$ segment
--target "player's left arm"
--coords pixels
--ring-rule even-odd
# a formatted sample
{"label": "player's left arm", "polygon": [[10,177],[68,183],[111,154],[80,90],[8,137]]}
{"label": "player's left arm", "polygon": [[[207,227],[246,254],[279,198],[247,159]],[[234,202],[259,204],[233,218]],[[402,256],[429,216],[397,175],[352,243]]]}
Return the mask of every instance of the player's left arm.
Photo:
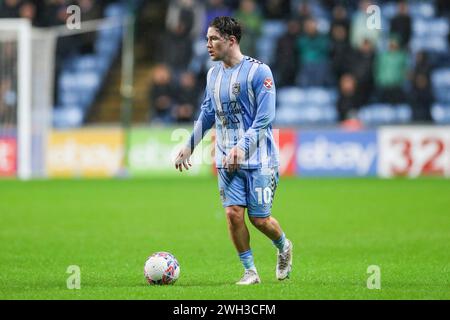
{"label": "player's left arm", "polygon": [[267,128],[273,121],[275,117],[276,95],[275,86],[272,73],[270,69],[267,65],[263,64],[259,66],[259,67],[252,81],[252,86],[255,97],[256,116],[250,128],[245,133],[238,142],[236,146],[232,149],[227,157],[227,162],[238,166],[238,164],[247,159],[256,151],[258,139],[261,139],[265,137],[265,131]]}

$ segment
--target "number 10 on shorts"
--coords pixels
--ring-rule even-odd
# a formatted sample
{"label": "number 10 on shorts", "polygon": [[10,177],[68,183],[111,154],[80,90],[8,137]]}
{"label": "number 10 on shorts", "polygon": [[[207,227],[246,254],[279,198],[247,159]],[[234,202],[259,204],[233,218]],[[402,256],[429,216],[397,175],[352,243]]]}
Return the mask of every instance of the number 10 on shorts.
{"label": "number 10 on shorts", "polygon": [[269,204],[271,201],[272,195],[272,191],[270,187],[265,187],[264,189],[261,187],[257,187],[256,186],[255,191],[257,194],[258,204],[263,204],[263,200],[264,200],[264,204]]}

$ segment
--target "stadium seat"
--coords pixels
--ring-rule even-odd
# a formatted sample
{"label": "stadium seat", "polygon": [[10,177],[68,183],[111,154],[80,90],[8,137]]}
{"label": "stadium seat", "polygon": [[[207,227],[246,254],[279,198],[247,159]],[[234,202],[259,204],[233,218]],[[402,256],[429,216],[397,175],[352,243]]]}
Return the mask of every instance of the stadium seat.
{"label": "stadium seat", "polygon": [[316,125],[331,124],[337,122],[337,115],[336,108],[332,105],[317,105],[309,103],[304,103],[300,104],[287,104],[279,107],[277,111],[275,122],[278,125],[287,126],[310,125]]}
{"label": "stadium seat", "polygon": [[[308,3],[310,10],[312,16],[318,18],[324,18],[329,19],[332,17],[331,16],[330,12],[323,7],[322,2],[321,0],[308,0]],[[299,4],[304,0],[295,0],[296,4],[294,4],[294,9],[298,8]]]}
{"label": "stadium seat", "polygon": [[436,87],[438,88],[434,88],[434,93],[437,101],[443,103],[450,103],[450,88],[448,87]]}
{"label": "stadium seat", "polygon": [[358,117],[361,121],[367,125],[399,124],[404,123],[411,121],[412,113],[411,108],[408,104],[394,105],[379,103],[367,105],[361,108],[358,113]]}
{"label": "stadium seat", "polygon": [[277,106],[278,104],[276,123],[280,125],[328,124],[335,123],[337,120],[336,102],[337,98],[337,92],[332,89],[327,89],[320,87],[315,87],[303,89],[296,87],[286,87],[284,88],[280,88],[277,93]]}
{"label": "stadium seat", "polygon": [[276,47],[276,43],[273,39],[265,37],[260,37],[256,42],[256,46],[257,58],[262,62],[267,64],[271,64],[274,58]]}
{"label": "stadium seat", "polygon": [[444,53],[448,52],[448,43],[446,37],[431,35],[426,35],[422,36],[414,36],[411,41],[411,48],[412,52],[424,51],[428,51]]}
{"label": "stadium seat", "polygon": [[396,112],[396,122],[400,124],[405,124],[411,121],[412,119],[412,110],[409,104],[402,104],[394,107],[394,108]]}
{"label": "stadium seat", "polygon": [[427,34],[427,23],[425,19],[414,19],[412,25],[412,27],[413,35],[417,37],[423,36]]}
{"label": "stadium seat", "polygon": [[317,24],[317,30],[321,33],[328,34],[330,30],[330,22],[327,18],[323,17],[318,17],[316,18]]}
{"label": "stadium seat", "polygon": [[277,101],[279,105],[284,105],[292,103],[293,104],[299,104],[305,101],[306,99],[304,91],[302,89],[295,87],[285,87],[277,90]]}
{"label": "stadium seat", "polygon": [[312,88],[308,88],[304,89],[304,90],[306,97],[306,101],[313,104],[324,105],[330,104],[334,104],[337,100],[337,92],[334,90],[327,89],[320,87],[310,87]]}
{"label": "stadium seat", "polygon": [[[426,2],[418,2],[414,3],[409,3],[409,13],[413,19],[418,19],[431,18],[435,16],[435,9],[432,3]],[[396,15],[398,10],[398,6],[396,2],[392,1],[384,4],[381,7],[381,12],[388,20],[392,19]]]}
{"label": "stadium seat", "polygon": [[104,15],[107,17],[116,17],[125,16],[126,12],[126,9],[122,4],[118,3],[114,3],[109,5],[108,5],[105,10]]}
{"label": "stadium seat", "polygon": [[99,39],[95,44],[95,50],[100,54],[104,54],[107,56],[113,56],[117,51],[119,44],[118,42],[110,41],[107,39]]}
{"label": "stadium seat", "polygon": [[202,56],[206,54],[205,51],[206,45],[207,47],[207,42],[205,39],[201,38],[194,41],[192,49],[194,51],[192,52],[194,56]]}
{"label": "stadium seat", "polygon": [[83,114],[80,107],[76,105],[72,106],[62,107],[56,107],[53,111],[53,126],[57,128],[72,128],[81,127],[83,120]]}
{"label": "stadium seat", "polygon": [[440,68],[442,69],[438,69],[433,72],[431,77],[433,85],[435,86],[442,87],[444,86],[450,88],[450,68]]}
{"label": "stadium seat", "polygon": [[443,37],[447,36],[449,29],[447,20],[444,18],[428,19],[417,18],[413,20],[413,25],[412,25],[414,37],[415,36],[419,37],[424,36]]}
{"label": "stadium seat", "polygon": [[434,3],[422,1],[424,2],[422,2],[410,3],[409,7],[410,15],[414,18],[420,17],[421,18],[431,18],[435,16],[435,8],[433,4]]}
{"label": "stadium seat", "polygon": [[100,85],[100,80],[98,74],[94,72],[78,72],[77,75],[78,82],[79,82],[77,86],[80,88],[96,88]]}
{"label": "stadium seat", "polygon": [[267,20],[263,22],[261,31],[262,37],[273,40],[276,39],[282,35],[286,30],[286,24],[284,21],[280,20]]}
{"label": "stadium seat", "polygon": [[391,19],[396,15],[397,11],[397,4],[394,2],[390,2],[383,4],[381,7],[381,11],[383,16],[390,20]]}
{"label": "stadium seat", "polygon": [[286,25],[284,21],[280,20],[265,20],[262,25],[261,35],[256,41],[256,57],[263,62],[267,64],[271,64],[273,60],[276,48],[277,39],[286,31]]}
{"label": "stadium seat", "polygon": [[434,19],[430,20],[427,27],[428,27],[429,33],[431,33],[435,35],[445,37],[448,35],[449,29],[448,23],[447,19],[443,18],[437,18],[439,19]]}
{"label": "stadium seat", "polygon": [[434,104],[432,107],[431,111],[432,119],[438,124],[450,124],[450,104],[445,105],[443,104]]}
{"label": "stadium seat", "polygon": [[320,87],[314,87],[302,89],[295,87],[287,87],[285,88],[280,88],[277,93],[278,98],[278,102],[280,105],[287,104],[298,104],[307,103],[317,105],[332,105],[336,103],[337,99],[337,94],[336,90],[331,89],[327,89]]}
{"label": "stadium seat", "polygon": [[99,67],[98,62],[98,60],[95,55],[80,55],[82,56],[77,56],[73,61],[73,66],[76,71],[82,71],[80,72],[87,71],[91,71],[95,70]]}
{"label": "stadium seat", "polygon": [[57,89],[62,91],[66,90],[70,90],[76,87],[77,83],[77,74],[73,72],[65,71],[64,71],[60,74],[58,82],[58,87]]}
{"label": "stadium seat", "polygon": [[305,121],[302,120],[302,113],[299,112],[298,107],[297,109],[295,105],[285,105],[277,110],[275,122],[277,125],[284,126],[296,126],[301,124]]}
{"label": "stadium seat", "polygon": [[388,107],[386,105],[380,104],[374,104],[370,105],[364,106],[359,110],[358,115],[358,117],[364,124],[369,125],[376,125],[382,123],[389,123],[391,122],[391,118],[393,118],[393,114],[391,117],[385,112],[384,113],[380,110],[386,109]]}
{"label": "stadium seat", "polygon": [[62,106],[75,105],[79,104],[80,99],[80,95],[76,92],[73,90],[62,90],[60,91],[59,100],[59,104]]}
{"label": "stadium seat", "polygon": [[450,103],[450,68],[442,68],[434,71],[431,76],[431,80],[434,94],[437,101],[443,103]]}

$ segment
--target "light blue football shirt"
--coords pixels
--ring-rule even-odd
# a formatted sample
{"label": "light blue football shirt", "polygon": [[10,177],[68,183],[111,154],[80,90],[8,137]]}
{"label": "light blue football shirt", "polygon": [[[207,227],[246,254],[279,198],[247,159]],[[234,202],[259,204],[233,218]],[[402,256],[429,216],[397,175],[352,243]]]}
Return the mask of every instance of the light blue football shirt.
{"label": "light blue football shirt", "polygon": [[222,63],[217,64],[208,71],[205,92],[205,97],[201,107],[201,111],[188,144],[192,151],[206,133],[215,123],[216,127],[215,162],[217,168],[223,168],[222,161],[234,146],[238,145],[245,153],[245,159],[239,168],[248,169],[275,167],[279,165],[278,149],[275,143],[272,130],[272,123],[275,117],[276,91],[272,73],[269,67],[261,62],[245,55],[241,62],[230,68],[225,68]]}

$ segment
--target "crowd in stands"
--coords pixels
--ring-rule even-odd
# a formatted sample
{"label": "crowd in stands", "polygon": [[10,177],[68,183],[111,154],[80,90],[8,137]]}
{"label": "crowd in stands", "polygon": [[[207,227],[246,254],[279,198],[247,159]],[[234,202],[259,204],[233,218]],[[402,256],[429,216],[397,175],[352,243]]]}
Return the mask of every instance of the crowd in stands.
{"label": "crowd in stands", "polygon": [[[336,122],[355,118],[362,106],[372,103],[384,103],[392,105],[408,104],[412,110],[411,121],[426,122],[431,120],[431,107],[434,101],[431,79],[432,70],[443,65],[449,67],[448,42],[445,49],[436,54],[412,45],[414,19],[410,11],[410,5],[419,1],[395,1],[395,11],[388,15],[381,11],[381,28],[367,28],[371,12],[369,6],[376,4],[383,9],[385,5],[394,1],[290,0],[210,0],[206,1],[186,0],[170,0],[167,14],[166,34],[161,35],[159,65],[155,68],[153,84],[150,95],[151,121],[166,123],[193,121],[198,111],[205,83],[205,75],[211,64],[206,53],[206,43],[204,39],[209,22],[216,16],[231,15],[240,21],[244,28],[241,47],[243,53],[261,60],[272,68],[277,88],[326,88],[336,90]],[[450,2],[440,0],[428,1],[433,7],[432,16],[447,20],[447,34]],[[192,94],[194,88],[200,88],[197,95]],[[281,26],[275,31],[267,26]],[[188,98],[184,92],[191,92]],[[267,35],[273,31],[274,37]],[[260,39],[266,37],[267,43]],[[445,42],[450,41],[448,34]]]}
{"label": "crowd in stands", "polygon": [[[104,23],[99,21],[97,27],[87,27],[81,24],[79,30],[73,30],[65,27],[69,23],[76,23],[114,17],[123,17],[128,9],[137,5],[142,0],[0,0],[0,19],[7,18],[25,18],[42,31],[52,30],[56,36],[54,67],[54,101],[53,124],[58,127],[69,127],[82,125],[101,88],[108,71],[118,53],[122,37],[121,26],[115,26],[100,28]],[[3,37],[0,43],[0,121],[14,124],[17,104],[17,83],[13,80],[17,78],[17,40]],[[37,57],[37,50],[32,53]]]}
{"label": "crowd in stands", "polygon": [[[0,19],[5,18],[24,18],[30,20],[33,26],[44,28],[65,25],[68,18],[72,11],[67,10],[70,5],[77,5],[80,9],[81,17],[81,21],[93,20],[102,18],[102,14],[105,7],[112,1],[106,0],[99,1],[89,0],[0,0]],[[11,80],[16,78],[16,68],[14,67],[17,54],[15,51],[17,49],[15,41],[4,41],[0,43],[0,56],[3,60],[0,64],[0,95],[0,121],[3,122],[15,123],[15,107],[17,99],[16,94],[16,84]],[[82,34],[68,37],[60,37],[57,42],[55,58],[55,85],[62,68],[64,59],[71,55],[80,54],[88,54],[94,52],[95,32],[90,32]],[[55,101],[57,98],[58,90],[55,90]]]}
{"label": "crowd in stands", "polygon": [[26,18],[30,20],[34,26],[41,27],[45,27],[61,25],[65,24],[68,16],[67,8],[71,5],[76,5],[80,7],[81,11],[81,21],[90,20],[100,18],[104,8],[114,0],[103,0],[99,1],[89,0],[0,0],[0,18]]}
{"label": "crowd in stands", "polygon": [[[259,59],[270,66],[274,74],[279,100],[277,114],[285,114],[287,119],[301,118],[305,111],[298,106],[312,100],[308,108],[316,119],[324,111],[331,111],[323,118],[333,124],[360,116],[366,106],[375,104],[395,106],[408,105],[412,113],[406,121],[432,122],[431,107],[437,103],[444,106],[450,123],[450,79],[449,32],[450,0],[375,1],[365,0],[354,1],[346,0],[166,0],[167,6],[164,32],[156,36],[157,42],[151,45],[157,65],[153,68],[149,94],[150,122],[165,124],[191,122],[196,118],[203,95],[207,71],[213,65],[207,53],[205,37],[208,26],[214,17],[223,15],[234,16],[243,26],[243,36],[240,43],[243,54]],[[0,18],[28,18],[36,27],[50,27],[65,24],[68,17],[67,7],[73,4],[80,6],[82,21],[103,18],[106,6],[120,0],[0,0]],[[100,67],[103,50],[111,57],[118,48],[112,44],[111,36],[106,30],[96,50],[94,43],[100,33],[92,32],[58,39],[55,64],[56,76],[63,73],[68,56],[83,65]],[[16,84],[10,81],[15,78],[11,62],[16,56],[14,44],[3,41],[0,46],[0,120],[16,116],[11,106],[16,104]],[[64,99],[55,98],[56,103],[73,105],[82,95],[74,94],[72,77],[66,77],[71,81],[55,81],[55,93],[61,93]],[[381,10],[381,28],[368,28],[368,22],[374,12],[367,9],[373,4],[378,5]],[[323,110],[315,106],[317,100],[328,103]],[[436,93],[436,78],[441,89]],[[90,59],[78,59],[80,53]],[[444,71],[433,77],[439,68]],[[120,31],[115,37],[120,43]],[[319,92],[327,93],[326,97],[320,96]],[[81,105],[92,104],[90,100]],[[321,89],[314,92],[307,89]]]}

